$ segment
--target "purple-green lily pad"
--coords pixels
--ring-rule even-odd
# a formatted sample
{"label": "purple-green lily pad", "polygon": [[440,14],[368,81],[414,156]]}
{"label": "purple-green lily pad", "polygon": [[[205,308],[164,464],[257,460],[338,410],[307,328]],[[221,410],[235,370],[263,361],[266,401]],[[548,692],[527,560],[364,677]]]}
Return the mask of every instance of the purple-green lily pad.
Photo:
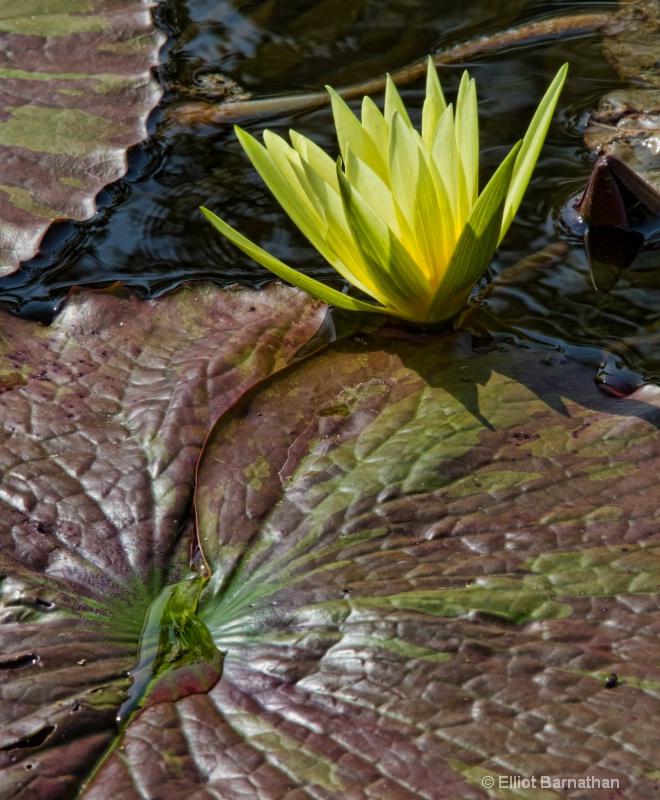
{"label": "purple-green lily pad", "polygon": [[147,303],[116,292],[75,292],[50,328],[4,315],[0,319],[0,501],[2,524],[0,528],[0,798],[63,798],[72,796],[118,734],[117,715],[123,725],[131,713],[157,699],[171,699],[210,687],[219,677],[223,660],[194,614],[201,580],[176,584],[189,570],[191,543],[190,511],[197,459],[213,421],[257,380],[286,364],[318,332],[326,307],[293,290],[274,284],[264,291],[227,291],[199,284]]}
{"label": "purple-green lily pad", "polygon": [[126,170],[126,150],[146,137],[146,118],[163,93],[151,73],[165,36],[155,29],[150,13],[151,3],[140,0],[70,0],[23,0],[0,9],[0,38],[3,47],[0,62],[0,158],[3,165],[0,193],[0,266],[5,273],[15,268],[19,261],[32,257],[46,228],[53,220],[64,218],[79,220],[90,218],[95,210],[95,196],[104,186],[120,178]]}
{"label": "purple-green lily pad", "polygon": [[[253,796],[288,796],[281,786],[324,797],[485,797],[480,777],[490,775],[559,776],[616,781],[628,797],[650,793],[658,763],[653,742],[660,674],[655,634],[660,576],[655,480],[659,465],[660,392],[650,386],[628,401],[615,400],[598,393],[588,369],[563,357],[517,347],[476,355],[466,334],[435,339],[376,338],[334,344],[322,354],[268,380],[220,419],[205,449],[198,474],[197,509],[201,545],[214,573],[199,612],[225,655],[224,676],[208,696],[184,699],[179,712],[181,739],[192,744],[184,753],[210,787],[226,798],[240,797],[251,774],[222,752],[207,770],[207,733],[196,739],[200,713],[212,720],[214,749],[241,752],[241,765],[261,764],[268,777]],[[615,689],[604,686],[612,671],[623,681]],[[166,710],[153,708],[153,721]]]}
{"label": "purple-green lily pad", "polygon": [[[4,317],[3,415],[9,444],[3,449],[3,614],[1,774],[7,797],[156,798],[479,798],[505,796],[484,790],[483,778],[517,775],[602,781],[588,797],[609,797],[618,780],[620,797],[650,796],[658,767],[653,739],[660,681],[656,640],[660,553],[654,485],[659,460],[660,391],[650,386],[621,401],[598,392],[589,368],[560,355],[517,346],[477,354],[465,332],[438,336],[388,330],[343,340],[308,354],[325,309],[293,290],[272,286],[264,293],[197,286],[149,303],[110,294],[76,293],[51,329]],[[184,584],[191,546],[200,546],[198,581]],[[542,798],[587,796],[548,788]],[[195,474],[197,532],[190,514]]]}

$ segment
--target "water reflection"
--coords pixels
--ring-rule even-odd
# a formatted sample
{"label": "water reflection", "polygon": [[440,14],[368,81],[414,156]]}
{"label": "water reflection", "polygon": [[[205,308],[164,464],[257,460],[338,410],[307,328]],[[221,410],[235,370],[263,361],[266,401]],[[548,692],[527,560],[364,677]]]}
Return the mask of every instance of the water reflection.
{"label": "water reflection", "polygon": [[593,284],[595,289],[600,292],[609,292],[617,283],[626,269],[630,267],[640,252],[644,244],[645,238],[641,232],[622,228],[603,226],[588,226],[584,234],[584,243],[585,251],[590,267]]}

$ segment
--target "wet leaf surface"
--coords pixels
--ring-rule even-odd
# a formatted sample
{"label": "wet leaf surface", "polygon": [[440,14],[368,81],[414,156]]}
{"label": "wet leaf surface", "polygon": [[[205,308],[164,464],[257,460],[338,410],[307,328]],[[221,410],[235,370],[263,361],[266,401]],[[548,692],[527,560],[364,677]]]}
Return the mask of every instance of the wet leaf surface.
{"label": "wet leaf surface", "polygon": [[[5,315],[0,318],[0,416],[2,427],[0,450],[0,715],[0,798],[69,798],[117,734],[115,716],[130,696],[128,671],[144,664],[151,634],[169,639],[152,660],[163,679],[152,690],[170,698],[207,688],[217,680],[221,666],[194,617],[196,599],[156,619],[154,630],[145,629],[138,666],[138,650],[147,614],[164,586],[183,578],[189,569],[191,542],[190,510],[197,458],[213,420],[256,380],[285,365],[317,331],[325,313],[324,306],[282,286],[271,285],[266,291],[225,291],[198,284],[149,303],[117,293],[75,292],[51,328],[45,328]],[[135,672],[135,682],[149,685],[149,669]],[[176,672],[174,684],[169,680],[166,661]],[[199,662],[199,652],[209,655],[208,664]],[[193,618],[184,626],[187,610]]]}
{"label": "wet leaf surface", "polygon": [[[547,790],[533,797],[649,797],[656,788],[655,720],[658,713],[657,609],[660,567],[654,482],[659,462],[660,393],[650,386],[623,402],[598,393],[584,365],[524,348],[503,348],[477,355],[465,333],[440,338],[381,336],[341,342],[263,382],[220,419],[206,445],[198,472],[197,509],[201,544],[213,572],[198,612],[225,656],[223,677],[210,692],[150,707],[127,729],[121,747],[99,771],[84,797],[104,799],[118,786],[125,798],[157,797],[165,784],[170,797],[483,798],[482,777],[512,774],[619,781],[619,789]],[[515,796],[495,790],[491,797]]]}
{"label": "wet leaf surface", "polygon": [[[75,293],[51,329],[6,317],[3,326],[2,570],[1,797],[70,797],[93,769],[82,798],[172,797],[483,798],[482,777],[512,774],[620,780],[621,796],[647,796],[655,787],[654,721],[660,683],[654,634],[660,571],[654,480],[657,471],[660,394],[649,386],[624,401],[598,393],[588,368],[568,358],[518,346],[476,353],[467,333],[432,336],[390,330],[345,339],[297,363],[288,364],[320,328],[324,308],[275,284],[265,292],[227,292],[199,285],[148,303],[111,293]],[[204,438],[218,416],[198,467],[196,507],[200,544],[212,574],[196,608],[199,587],[183,588],[194,534],[189,520],[195,469]],[[548,789],[546,797],[586,797]],[[589,797],[611,797],[610,790],[589,790]],[[128,725],[121,734],[115,720],[119,711]]]}
{"label": "wet leaf surface", "polygon": [[[621,790],[536,791],[533,797],[648,797],[657,790],[658,661],[655,642],[660,567],[654,494],[660,397],[649,386],[623,402],[595,390],[593,371],[555,352],[502,347],[475,354],[468,337],[361,337],[338,345],[265,381],[239,401],[244,390],[301,354],[320,323],[322,309],[283,289],[228,295],[199,287],[147,304],[110,295],[77,294],[52,329],[42,329],[8,317],[1,318],[0,419],[7,424],[0,456],[0,587],[0,798],[76,797],[83,778],[98,767],[81,798],[172,798],[484,798],[483,777],[508,773],[618,779]],[[219,415],[199,470],[197,507],[203,549],[214,574],[197,610],[197,591],[172,612],[197,542],[191,514],[196,464],[205,436]],[[87,163],[87,145],[42,144],[39,113],[27,109],[0,123],[9,147],[20,123],[23,141],[59,151],[57,162]],[[53,180],[27,198],[16,187],[3,193],[38,217],[52,208]],[[653,293],[642,280],[630,289],[639,309],[650,308],[646,344],[656,346]],[[542,276],[551,297],[565,296],[570,263]],[[94,39],[93,20],[111,6],[88,3],[75,36]],[[593,325],[596,343],[613,333],[607,303]],[[36,3],[20,15],[20,25],[38,25],[43,3]],[[87,176],[63,172],[62,184],[77,191]],[[121,736],[115,719],[143,706]],[[69,109],[55,120],[86,121]],[[12,21],[8,35],[26,36]],[[51,94],[67,96],[51,79]],[[571,280],[585,277],[580,263]]]}
{"label": "wet leaf surface", "polygon": [[52,220],[63,218],[85,220],[95,212],[95,197],[101,188],[122,176],[126,169],[126,149],[146,137],[145,119],[163,93],[150,73],[165,37],[154,29],[150,11],[152,3],[141,0],[68,0],[54,5],[50,0],[24,0],[20,3],[5,3],[0,11],[0,110],[0,158],[4,164],[0,189],[0,263],[6,273],[34,254],[42,235]]}

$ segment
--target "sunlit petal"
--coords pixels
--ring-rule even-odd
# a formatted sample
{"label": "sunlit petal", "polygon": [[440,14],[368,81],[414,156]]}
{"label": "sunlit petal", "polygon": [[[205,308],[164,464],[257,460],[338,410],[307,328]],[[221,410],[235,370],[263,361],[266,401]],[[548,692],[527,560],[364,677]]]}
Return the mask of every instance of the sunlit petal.
{"label": "sunlit petal", "polygon": [[568,66],[566,63],[559,71],[545,94],[532,120],[523,140],[523,144],[517,159],[511,184],[504,211],[499,241],[504,237],[517,211],[530,179],[557,104],[558,98],[567,76]]}
{"label": "sunlit petal", "polygon": [[[258,171],[286,212],[318,252],[346,279],[365,292],[372,294],[375,289],[374,283],[366,278],[361,256],[354,247],[339,195],[335,191],[334,204],[332,201],[332,187],[319,176],[318,181],[312,187],[313,171],[306,173],[299,154],[280,137],[267,130],[263,135],[269,149],[264,148],[249,135],[240,129],[239,138]],[[335,168],[334,184],[337,184]],[[329,189],[329,196],[323,195]]]}
{"label": "sunlit petal", "polygon": [[330,304],[349,310],[373,313],[383,313],[386,309],[360,301],[335,290],[289,267],[253,243],[211,212],[202,207],[201,211],[205,216],[218,231],[228,238],[244,252],[263,266],[283,279],[319,298]]}
{"label": "sunlit petal", "polygon": [[418,267],[424,274],[431,286],[437,284],[440,258],[442,250],[440,241],[441,231],[439,223],[440,214],[435,187],[421,148],[422,143],[416,140],[417,132],[407,127],[396,111],[392,118],[389,157],[392,194],[396,202],[395,208],[404,219],[413,236],[413,241],[405,243],[410,255],[414,257]]}
{"label": "sunlit petal", "polygon": [[285,167],[288,174],[293,176],[291,184],[277,166],[270,152],[247,133],[237,127],[237,135],[246,153],[268,187],[286,212],[302,232],[317,249],[327,258],[327,252],[322,238],[324,226],[323,220],[314,209],[313,205],[306,196],[288,160],[284,157]]}
{"label": "sunlit petal", "polygon": [[[339,192],[314,170],[310,164],[303,159],[302,168],[305,177],[324,223],[319,231],[326,249],[316,248],[344,279],[366,293],[375,297],[379,295],[378,284],[371,280],[360,253],[354,244],[352,231],[350,229]],[[338,186],[335,167],[334,184]]]}
{"label": "sunlit petal", "polygon": [[390,190],[376,172],[349,150],[345,164],[345,173],[348,181],[374,209],[381,217],[389,228],[401,239],[402,233]]}
{"label": "sunlit petal", "polygon": [[389,174],[387,160],[389,133],[389,127],[380,110],[369,97],[364,97],[362,105],[362,121],[363,127],[374,146],[373,159],[369,164],[370,168],[378,175],[385,184],[389,184]]}
{"label": "sunlit petal", "polygon": [[432,172],[437,188],[439,198],[446,197],[449,204],[443,208],[446,215],[447,231],[447,242],[452,252],[468,214],[461,210],[463,205],[459,201],[459,162],[456,141],[453,108],[450,104],[438,121],[431,151],[431,159],[435,168]]}
{"label": "sunlit petal", "polygon": [[442,113],[446,110],[447,105],[435,66],[430,55],[428,59],[426,90],[426,96],[423,108],[422,117],[422,136],[427,149],[431,150],[438,122]]}
{"label": "sunlit petal", "polygon": [[497,244],[506,197],[510,184],[516,158],[522,143],[518,142],[493,176],[480,196],[471,212],[446,271],[445,277],[438,288],[429,309],[429,318],[434,319],[444,310],[450,309],[452,317],[461,310],[471,289],[490,262]]}
{"label": "sunlit petal", "polygon": [[381,173],[383,169],[383,157],[380,152],[377,143],[372,140],[370,134],[363,126],[342,98],[331,88],[327,87],[330,94],[340,150],[343,160],[346,161],[346,155],[349,148],[363,161],[369,165],[376,173]]}
{"label": "sunlit petal", "polygon": [[372,277],[378,277],[379,284],[388,299],[390,305],[405,310],[422,310],[430,295],[430,286],[415,262],[394,234],[348,181],[341,171],[337,172],[347,217],[354,234],[355,242],[371,272]]}
{"label": "sunlit petal", "polygon": [[292,144],[300,155],[327,183],[334,187],[337,192],[339,191],[336,174],[335,160],[328,155],[317,145],[309,139],[292,130],[290,132]]}
{"label": "sunlit petal", "polygon": [[475,82],[470,80],[466,71],[461,78],[456,108],[456,137],[460,166],[464,183],[464,196],[467,207],[471,209],[478,195],[479,149],[478,115]]}
{"label": "sunlit petal", "polygon": [[411,121],[397,89],[390,75],[388,73],[386,82],[384,114],[385,121],[390,125],[395,110],[408,127],[412,127]]}

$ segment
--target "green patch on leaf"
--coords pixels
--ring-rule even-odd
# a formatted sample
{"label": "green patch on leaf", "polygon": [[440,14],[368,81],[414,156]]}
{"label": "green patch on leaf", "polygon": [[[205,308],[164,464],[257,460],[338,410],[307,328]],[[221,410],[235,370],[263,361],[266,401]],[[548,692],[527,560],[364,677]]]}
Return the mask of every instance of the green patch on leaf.
{"label": "green patch on leaf", "polygon": [[[109,73],[103,74],[32,72],[14,69],[0,69],[0,79],[33,81],[40,82],[65,81],[76,81],[98,93],[114,92],[139,85],[135,77]],[[82,89],[69,89],[60,87],[56,90],[61,93],[71,93],[76,94],[86,91]]]}
{"label": "green patch on leaf", "polygon": [[79,189],[84,189],[84,183],[80,179],[73,177],[60,177],[59,182],[72,188]]}
{"label": "green patch on leaf", "polygon": [[287,772],[297,776],[296,779],[308,785],[317,785],[328,791],[343,791],[347,789],[338,776],[338,765],[322,753],[312,747],[312,736],[309,744],[302,744],[298,739],[288,736],[279,729],[268,722],[267,718],[247,713],[239,713],[230,714],[228,718],[231,727],[242,737],[249,740],[252,746],[270,762],[279,765]]}
{"label": "green patch on leaf", "polygon": [[259,456],[254,462],[245,467],[244,472],[248,487],[258,490],[262,487],[262,479],[270,477],[270,468],[268,463],[263,456]]}
{"label": "green patch on leaf", "polygon": [[77,109],[64,109],[33,106],[21,106],[17,107],[7,107],[3,110],[11,114],[10,119],[0,123],[0,144],[24,148],[38,152],[68,155],[82,158],[86,158],[96,154],[102,146],[106,146],[127,132],[126,126],[120,120],[113,120]]}
{"label": "green patch on leaf", "polygon": [[640,468],[636,465],[630,464],[623,462],[615,462],[608,464],[602,464],[584,467],[584,472],[590,475],[590,480],[602,481],[621,478],[635,473]]}
{"label": "green patch on leaf", "polygon": [[6,193],[13,205],[38,217],[50,220],[57,215],[56,210],[36,200],[30,191],[17,187],[4,185],[0,185],[0,191]]}
{"label": "green patch on leaf", "polygon": [[102,44],[98,47],[99,51],[104,51],[122,55],[136,55],[142,53],[151,43],[151,35],[141,35],[123,41],[115,42],[109,42]]}
{"label": "green patch on leaf", "polygon": [[570,605],[555,602],[545,583],[529,575],[522,580],[501,577],[489,578],[464,588],[419,592],[409,592],[385,597],[357,598],[348,601],[351,607],[363,609],[374,608],[393,608],[411,610],[437,617],[452,617],[477,611],[483,611],[518,624],[541,619],[560,619],[569,615],[572,610]]}
{"label": "green patch on leaf", "polygon": [[643,548],[627,545],[619,546],[589,548],[578,552],[557,552],[540,555],[527,564],[528,568],[547,577],[557,595],[569,597],[606,597],[624,594],[656,594],[660,585],[660,547]]}
{"label": "green patch on leaf", "polygon": [[585,526],[598,522],[615,521],[621,519],[623,513],[621,508],[613,506],[598,506],[577,504],[564,507],[560,506],[542,517],[540,521],[543,525],[564,527]]}
{"label": "green patch on leaf", "polygon": [[393,637],[372,635],[368,635],[362,638],[357,635],[354,646],[366,649],[379,649],[388,651],[397,656],[407,659],[424,661],[434,663],[443,663],[451,661],[452,657],[451,653],[441,652],[428,648],[417,646],[397,637]]}
{"label": "green patch on leaf", "polygon": [[447,491],[448,496],[466,496],[481,493],[493,493],[510,489],[519,489],[542,477],[540,473],[530,472],[522,472],[510,470],[493,470],[486,472],[480,472],[478,477],[470,476],[456,482]]}
{"label": "green patch on leaf", "polygon": [[90,14],[95,8],[94,0],[58,0],[57,13],[53,13],[53,3],[49,0],[22,0],[20,4],[3,3],[4,8],[0,8],[0,29],[9,33],[50,37],[65,36],[75,33],[86,33],[106,30],[109,26],[109,21],[104,16]]}

